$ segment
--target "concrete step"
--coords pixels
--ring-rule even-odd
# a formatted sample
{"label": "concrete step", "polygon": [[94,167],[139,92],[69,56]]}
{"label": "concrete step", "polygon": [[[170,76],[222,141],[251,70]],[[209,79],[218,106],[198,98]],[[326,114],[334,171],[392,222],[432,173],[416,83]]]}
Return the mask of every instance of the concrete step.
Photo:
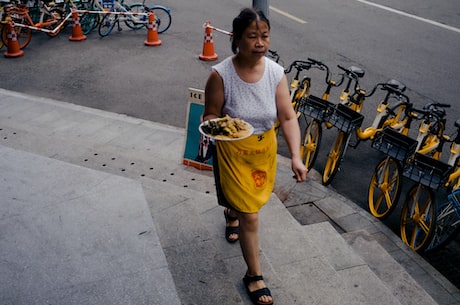
{"label": "concrete step", "polygon": [[0,145],[0,168],[2,182],[0,188],[2,199],[0,206],[0,298],[0,304],[98,304],[102,305],[147,304],[180,304],[173,280],[141,186],[139,181],[94,170]]}
{"label": "concrete step", "polygon": [[369,267],[389,289],[391,294],[397,297],[402,304],[412,305],[437,304],[433,299],[412,277],[368,232],[362,230],[343,234],[342,235],[346,242],[350,245],[352,250],[364,260]]}
{"label": "concrete step", "polygon": [[[250,304],[241,281],[245,269],[244,262],[238,245],[229,245],[224,238],[223,208],[217,206],[212,172],[199,171],[181,164],[184,141],[184,130],[77,106],[70,106],[46,100],[20,103],[13,99],[0,102],[5,108],[0,117],[0,144],[17,149],[136,180],[141,183],[164,252],[182,304]],[[363,229],[375,238],[378,224],[352,205],[344,204],[346,199],[311,180],[304,184],[296,184],[293,180],[288,165],[278,167],[277,186],[271,200],[261,213],[260,241],[262,265],[268,284],[276,296],[278,304],[409,304],[406,299],[398,296],[405,289],[398,290],[386,282],[388,278],[380,278],[379,267],[373,265],[358,247],[356,251],[347,244],[339,234],[346,232],[350,234]],[[310,203],[318,208],[327,220],[303,226],[289,212],[295,205]],[[413,259],[403,266],[406,270],[412,267]],[[431,274],[424,279],[429,282],[437,279]],[[409,279],[413,272],[402,277]],[[386,239],[396,238],[385,234]],[[444,302],[439,304],[456,304]]]}
{"label": "concrete step", "polygon": [[[407,283],[398,283],[400,291],[395,291],[374,272],[376,266],[371,266],[359,255],[354,250],[328,222],[324,222],[307,226],[301,226],[286,209],[275,195],[261,212],[260,243],[262,264],[267,282],[279,304],[438,304],[405,273]],[[151,206],[153,215],[167,259],[181,299],[194,304],[250,304],[241,281],[245,271],[245,265],[238,245],[228,244],[224,238],[224,228],[223,209],[216,205],[215,195],[189,190],[194,196],[168,196],[159,200],[158,195],[162,185],[156,182],[144,187],[148,202],[162,202],[155,206]],[[410,286],[411,297],[398,294]],[[181,187],[176,186],[178,191],[173,194],[180,194]]]}

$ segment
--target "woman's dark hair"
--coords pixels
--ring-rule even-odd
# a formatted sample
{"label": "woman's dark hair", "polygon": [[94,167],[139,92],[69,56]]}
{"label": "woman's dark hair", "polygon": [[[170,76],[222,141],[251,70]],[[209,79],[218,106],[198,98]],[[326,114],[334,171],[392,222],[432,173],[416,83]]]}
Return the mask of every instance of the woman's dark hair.
{"label": "woman's dark hair", "polygon": [[237,52],[237,47],[235,41],[241,39],[243,34],[246,29],[252,22],[257,21],[262,21],[267,23],[269,30],[270,28],[270,23],[268,19],[262,11],[251,8],[244,8],[237,17],[233,20],[233,28],[232,35],[231,39],[232,45],[231,44],[232,51],[235,55]]}

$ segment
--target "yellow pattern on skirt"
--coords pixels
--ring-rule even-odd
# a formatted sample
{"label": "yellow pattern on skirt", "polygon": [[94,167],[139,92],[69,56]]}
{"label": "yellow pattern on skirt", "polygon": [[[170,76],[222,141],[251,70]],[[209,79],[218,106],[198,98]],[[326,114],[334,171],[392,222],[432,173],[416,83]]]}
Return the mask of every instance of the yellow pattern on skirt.
{"label": "yellow pattern on skirt", "polygon": [[259,135],[253,135],[245,139],[237,141],[217,141],[216,147],[219,170],[219,177],[221,188],[226,199],[235,210],[245,213],[254,213],[259,211],[262,206],[268,202],[274,187],[277,161],[277,144],[276,135],[273,127],[271,130]]}

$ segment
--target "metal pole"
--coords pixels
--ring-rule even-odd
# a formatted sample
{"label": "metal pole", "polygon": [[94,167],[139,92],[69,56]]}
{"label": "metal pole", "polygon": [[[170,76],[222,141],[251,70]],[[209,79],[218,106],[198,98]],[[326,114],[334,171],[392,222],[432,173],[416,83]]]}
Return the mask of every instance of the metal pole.
{"label": "metal pole", "polygon": [[262,11],[264,15],[268,18],[269,18],[269,7],[268,0],[253,0],[253,8],[258,10]]}

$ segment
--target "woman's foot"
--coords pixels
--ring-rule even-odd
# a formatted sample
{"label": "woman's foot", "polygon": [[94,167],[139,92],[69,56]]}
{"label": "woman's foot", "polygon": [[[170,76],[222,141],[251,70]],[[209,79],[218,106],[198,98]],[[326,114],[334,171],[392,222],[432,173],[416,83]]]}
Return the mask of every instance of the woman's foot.
{"label": "woman's foot", "polygon": [[225,208],[224,213],[226,221],[226,227],[225,234],[226,240],[230,243],[235,243],[239,238],[239,221],[237,217],[231,209],[227,208]]}
{"label": "woman's foot", "polygon": [[248,292],[250,298],[253,303],[257,305],[269,305],[273,304],[273,299],[270,290],[266,287],[262,276],[249,276],[246,274],[243,281]]}

